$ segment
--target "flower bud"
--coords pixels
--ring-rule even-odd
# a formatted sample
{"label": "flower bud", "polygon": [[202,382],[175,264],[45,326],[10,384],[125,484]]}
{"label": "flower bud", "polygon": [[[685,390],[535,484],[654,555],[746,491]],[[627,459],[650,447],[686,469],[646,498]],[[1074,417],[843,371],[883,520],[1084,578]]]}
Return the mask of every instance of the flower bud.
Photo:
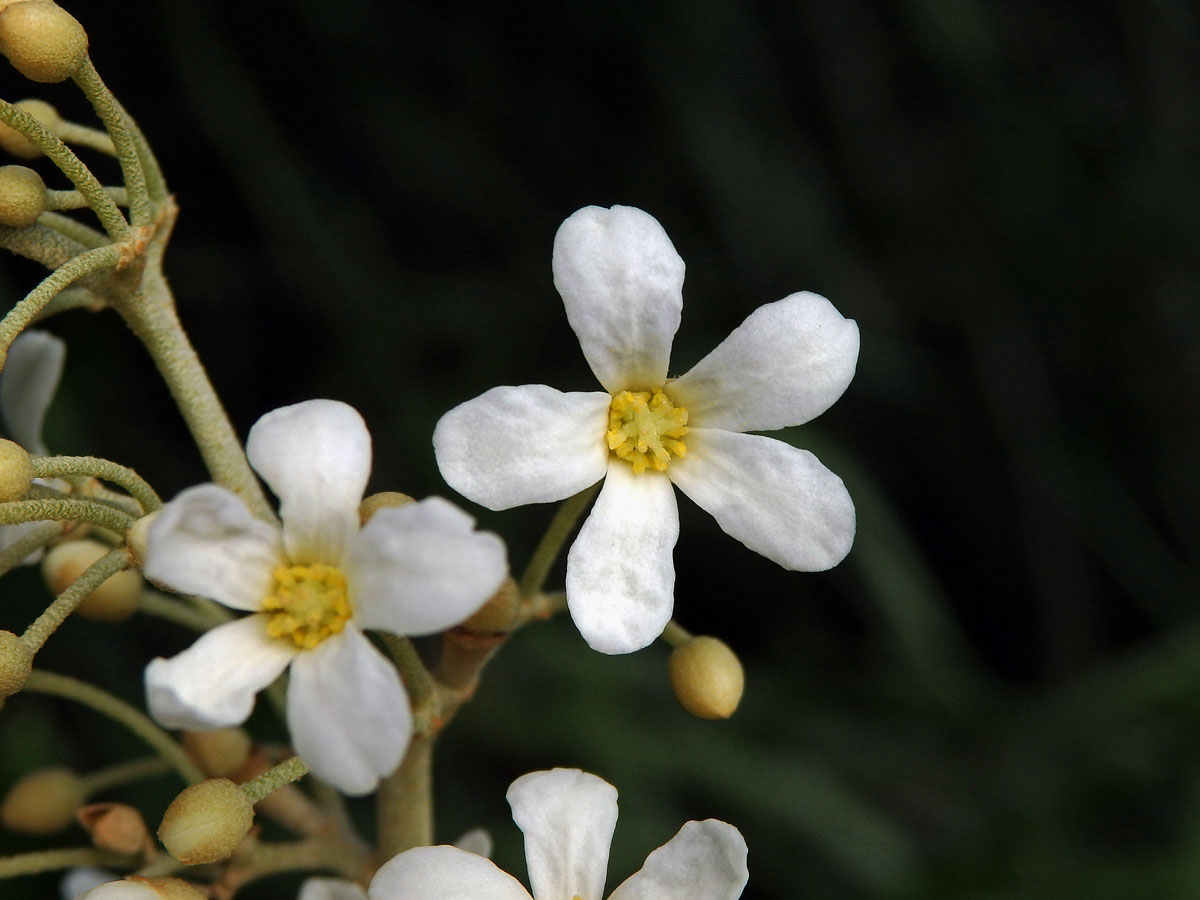
{"label": "flower bud", "polygon": [[0,50],[20,73],[31,80],[46,83],[60,82],[70,77],[79,69],[87,55],[88,39],[85,30],[77,20],[51,0],[23,0],[9,4],[0,11]]}
{"label": "flower bud", "polygon": [[[35,159],[42,155],[42,151],[20,132],[6,124],[0,123],[0,147],[12,155],[23,159]],[[49,131],[54,133],[62,120],[54,106],[44,101],[32,98],[19,101],[15,105],[39,121]]]}
{"label": "flower bud", "polygon": [[498,634],[510,631],[515,623],[520,604],[519,590],[515,581],[509,576],[501,584],[495,593],[485,602],[483,606],[462,623],[462,628],[470,632],[482,634]]}
{"label": "flower bud", "polygon": [[83,896],[80,900],[207,900],[208,895],[192,884],[177,878],[147,878],[131,874],[125,880],[109,882],[94,888]]}
{"label": "flower bud", "polygon": [[149,533],[150,528],[158,514],[157,511],[142,517],[135,521],[126,534],[127,544],[134,562],[139,566],[144,566],[147,557]]}
{"label": "flower bud", "polygon": [[40,175],[34,170],[22,165],[0,166],[0,225],[23,227],[35,223],[38,217],[46,209],[46,187]]}
{"label": "flower bud", "polygon": [[207,780],[188,787],[175,798],[166,810],[157,835],[170,854],[186,865],[220,861],[229,857],[249,831],[253,823],[253,806],[246,794],[229,779],[220,778]]}
{"label": "flower bud", "polygon": [[105,802],[86,805],[77,811],[76,818],[80,824],[92,837],[93,843],[97,848],[129,856],[140,854],[150,846],[148,829],[139,811],[129,805],[113,802]]}
{"label": "flower bud", "polygon": [[205,774],[211,777],[230,777],[240,769],[248,758],[252,744],[251,738],[244,729],[233,727],[204,732],[185,732],[183,736],[183,748]]}
{"label": "flower bud", "polygon": [[365,498],[360,502],[359,510],[360,524],[365,525],[373,515],[381,509],[404,506],[415,502],[411,496],[399,492],[389,491],[375,493]]}
{"label": "flower bud", "polygon": [[34,653],[17,635],[9,631],[0,631],[0,700],[18,693],[22,689],[32,670]]}
{"label": "flower bud", "polygon": [[0,439],[0,502],[5,502],[22,499],[27,495],[33,479],[33,467],[28,453],[21,446],[10,440]]}
{"label": "flower bud", "polygon": [[[142,576],[136,571],[128,569],[113,574],[83,600],[76,611],[84,618],[98,621],[115,622],[129,617],[135,611],[138,599],[144,587]],[[88,540],[73,540],[57,545],[46,554],[42,562],[42,573],[48,588],[53,594],[61,594],[91,565],[108,553],[111,548],[96,541]]]}
{"label": "flower bud", "polygon": [[75,819],[75,812],[85,801],[86,789],[83,780],[66,768],[57,767],[38,770],[27,775],[11,787],[0,808],[0,821],[11,830],[42,835],[53,833],[69,826]]}
{"label": "flower bud", "polygon": [[744,688],[744,673],[740,661],[725,643],[713,637],[699,636],[674,649],[668,663],[669,675],[676,697],[685,710],[700,718],[713,719],[727,719],[738,707]]}

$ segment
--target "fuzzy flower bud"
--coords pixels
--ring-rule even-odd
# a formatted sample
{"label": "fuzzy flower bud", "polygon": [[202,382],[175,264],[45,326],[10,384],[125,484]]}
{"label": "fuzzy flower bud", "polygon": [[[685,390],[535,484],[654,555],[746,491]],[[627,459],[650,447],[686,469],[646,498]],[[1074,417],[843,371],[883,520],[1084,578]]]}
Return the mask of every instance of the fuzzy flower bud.
{"label": "fuzzy flower bud", "polygon": [[12,441],[0,438],[0,502],[4,502],[23,499],[28,492],[33,479],[33,467],[28,453],[19,445]]}
{"label": "fuzzy flower bud", "polygon": [[23,227],[33,224],[46,207],[46,187],[40,175],[34,170],[22,165],[9,165],[0,167],[0,225]]}
{"label": "fuzzy flower bud", "polygon": [[83,26],[72,16],[51,0],[23,0],[5,6],[0,12],[0,51],[22,75],[31,80],[44,83],[60,82],[70,77],[79,69],[87,54],[88,38]]}
{"label": "fuzzy flower bud", "polygon": [[[127,569],[111,576],[85,598],[77,609],[77,613],[87,619],[110,622],[120,621],[130,616],[135,610],[144,582],[139,572]],[[42,573],[48,588],[53,594],[60,594],[91,565],[108,553],[111,548],[93,540],[74,540],[60,544],[48,552],[42,562]]]}
{"label": "fuzzy flower bud", "polygon": [[414,498],[406,494],[392,491],[386,491],[373,494],[364,498],[359,505],[360,524],[365,525],[376,512],[384,508],[405,506],[414,502]]}
{"label": "fuzzy flower bud", "polygon": [[207,894],[188,882],[175,878],[147,878],[130,874],[125,880],[109,882],[94,888],[83,896],[80,900],[207,900]]}
{"label": "fuzzy flower bud", "polygon": [[34,654],[19,636],[9,631],[0,631],[0,701],[19,692],[24,685],[32,670]]}
{"label": "fuzzy flower bud", "polygon": [[[6,124],[0,123],[0,148],[17,157],[27,159],[35,159],[42,155],[42,151],[20,132]],[[32,98],[18,101],[15,105],[39,121],[48,131],[55,133],[62,120],[54,106],[44,101]],[[0,3],[0,10],[4,9]]]}
{"label": "fuzzy flower bud", "polygon": [[244,729],[233,727],[204,732],[185,732],[183,738],[183,748],[207,776],[214,777],[229,777],[240,770],[249,756],[252,744],[251,738]]}
{"label": "fuzzy flower bud", "polygon": [[136,809],[126,804],[111,802],[88,804],[77,811],[76,817],[81,826],[91,834],[94,845],[98,848],[129,856],[141,853],[149,847],[149,833],[142,816]]}
{"label": "fuzzy flower bud", "polygon": [[674,649],[668,663],[669,675],[676,697],[685,710],[698,718],[715,719],[728,718],[738,707],[744,688],[744,674],[742,666],[736,655],[724,642],[709,636],[699,636]]}
{"label": "fuzzy flower bud", "polygon": [[227,778],[207,780],[188,787],[175,798],[166,811],[158,831],[158,837],[171,855],[187,865],[220,861],[229,857],[249,831],[253,823],[253,805],[242,789]]}
{"label": "fuzzy flower bud", "polygon": [[517,583],[509,576],[501,584],[495,593],[473,615],[463,622],[461,628],[470,632],[482,634],[498,634],[510,631],[515,624],[520,605],[520,596]]}
{"label": "fuzzy flower bud", "polygon": [[65,828],[74,821],[76,811],[84,802],[86,791],[83,780],[73,772],[65,768],[56,767],[37,770],[27,775],[11,787],[0,808],[0,822],[9,829],[39,835],[50,834]]}

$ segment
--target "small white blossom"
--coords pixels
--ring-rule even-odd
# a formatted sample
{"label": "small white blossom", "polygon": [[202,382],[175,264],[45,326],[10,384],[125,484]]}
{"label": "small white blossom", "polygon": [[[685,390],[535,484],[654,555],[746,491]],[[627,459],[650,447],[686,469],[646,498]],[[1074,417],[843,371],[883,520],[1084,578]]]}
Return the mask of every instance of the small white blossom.
{"label": "small white blossom", "polygon": [[315,400],[268,412],[250,430],[246,452],[252,465],[280,499],[282,529],[255,518],[235,494],[211,483],[186,490],[159,512],[149,533],[145,575],[179,592],[210,598],[249,615],[214,628],[177,657],[152,660],[145,673],[150,711],[165,726],[201,730],[238,725],[250,715],[256,694],[291,665],[286,717],[296,751],[316,775],[348,794],[366,794],[399,764],[412,732],[409,701],[394,666],[366,639],[364,628],[412,636],[436,633],[461,622],[485,602],[508,572],[504,547],[497,535],[473,531],[474,519],[440,497],[379,511],[360,529],[358,507],[370,472],[371,438],[358,412],[341,402]]}
{"label": "small white blossom", "polygon": [[855,532],[854,506],[841,480],[808,452],[752,432],[803,424],[826,410],[845,390],[854,374],[859,346],[859,330],[824,298],[806,291],[760,307],[691,370],[675,380],[667,377],[671,345],[680,321],[684,264],[659,223],[640,209],[581,208],[564,222],[554,239],[553,276],[588,364],[605,390],[565,393],[544,385],[500,386],[451,410],[440,421],[433,437],[438,464],[447,483],[468,498],[494,510],[567,498],[603,478],[604,486],[567,556],[566,592],[572,618],[591,647],[607,653],[626,653],[646,646],[659,635],[672,615],[674,578],[672,551],[678,535],[678,516],[672,483],[715,518],[723,530],[753,550],[791,570],[816,571],[835,566],[849,551]]}
{"label": "small white blossom", "polygon": [[[596,776],[573,769],[557,769],[524,775],[512,784],[507,795],[516,822],[523,832],[531,889],[528,893],[520,882],[483,857],[450,846],[420,847],[401,853],[379,868],[368,890],[368,900],[531,900],[590,900],[603,900],[610,844],[617,817],[617,790]],[[737,828],[716,820],[688,821],[672,839],[648,855],[644,866],[610,893],[609,900],[737,900],[748,879],[746,844]]]}

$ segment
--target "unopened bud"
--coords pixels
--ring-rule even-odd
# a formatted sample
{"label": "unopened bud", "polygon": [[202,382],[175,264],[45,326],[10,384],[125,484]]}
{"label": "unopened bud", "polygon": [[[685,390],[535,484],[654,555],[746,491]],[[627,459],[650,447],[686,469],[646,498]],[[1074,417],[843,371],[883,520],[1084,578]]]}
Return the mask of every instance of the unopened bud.
{"label": "unopened bud", "polygon": [[131,874],[125,880],[109,882],[94,888],[83,896],[80,900],[207,900],[208,895],[192,884],[177,878],[147,878]]}
{"label": "unopened bud", "polygon": [[411,496],[399,492],[389,491],[375,493],[365,498],[360,502],[359,510],[360,524],[365,525],[375,513],[381,509],[393,507],[401,507],[415,502]]}
{"label": "unopened bud", "polygon": [[0,166],[0,225],[23,227],[33,224],[46,208],[46,187],[40,175],[34,170],[22,165]]}
{"label": "unopened bud", "polygon": [[140,854],[150,846],[148,829],[139,811],[129,805],[113,802],[106,802],[87,805],[77,810],[76,817],[81,826],[92,836],[93,843],[97,848],[129,856]]}
{"label": "unopened bud", "polygon": [[134,562],[139,566],[144,566],[147,557],[149,534],[149,530],[158,514],[157,511],[140,518],[134,522],[127,532],[126,537],[127,544]]}
{"label": "unopened bud", "polygon": [[0,700],[16,694],[21,690],[32,671],[34,653],[17,635],[9,631],[0,631]]}
{"label": "unopened bud", "polygon": [[248,758],[253,743],[249,735],[244,729],[233,727],[204,732],[185,732],[183,736],[183,748],[205,774],[211,777],[230,777],[240,769]]}
{"label": "unopened bud", "polygon": [[228,779],[208,779],[188,787],[175,798],[166,811],[158,831],[158,837],[171,855],[186,865],[220,861],[229,857],[249,831],[253,823],[253,805],[242,789]]}
{"label": "unopened bud", "polygon": [[509,632],[515,623],[520,605],[520,595],[515,581],[509,576],[501,584],[495,593],[475,613],[462,623],[462,628],[470,632],[481,634],[495,634]]}
{"label": "unopened bud", "polygon": [[5,502],[22,499],[27,495],[33,479],[33,468],[28,452],[13,441],[0,438],[0,502]]}
{"label": "unopened bud", "polygon": [[744,673],[741,663],[733,652],[725,643],[714,637],[699,636],[674,649],[670,656],[668,666],[670,679],[676,696],[682,706],[694,716],[707,719],[727,719],[738,707],[744,688]]}
{"label": "unopened bud", "polygon": [[60,82],[72,76],[79,69],[87,54],[88,38],[83,26],[71,15],[51,0],[23,0],[10,4],[0,11],[0,51],[22,75],[34,81],[46,83]]}
{"label": "unopened bud", "polygon": [[[77,610],[78,614],[87,619],[110,622],[120,621],[128,617],[135,611],[138,599],[144,587],[142,576],[135,570],[128,569],[113,574],[83,600]],[[42,560],[42,573],[48,588],[53,594],[61,594],[91,565],[107,554],[111,548],[96,541],[88,540],[72,540],[58,545],[49,551]]]}
{"label": "unopened bud", "polygon": [[11,830],[41,835],[54,833],[70,825],[75,819],[76,810],[85,802],[86,790],[83,780],[73,772],[65,768],[46,768],[30,773],[13,785],[0,806],[0,821]]}

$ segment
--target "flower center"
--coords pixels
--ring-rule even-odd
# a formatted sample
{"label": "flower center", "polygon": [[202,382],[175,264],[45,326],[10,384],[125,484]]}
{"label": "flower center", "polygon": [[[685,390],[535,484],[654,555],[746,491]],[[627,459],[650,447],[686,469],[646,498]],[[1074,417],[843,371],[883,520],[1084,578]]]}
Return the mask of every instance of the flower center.
{"label": "flower center", "polygon": [[312,649],[327,638],[342,631],[351,614],[351,608],[347,596],[345,576],[339,568],[320,564],[309,566],[279,566],[274,572],[276,586],[273,594],[264,599],[262,609],[273,614],[267,625],[267,632],[272,638],[290,638],[299,649]]}
{"label": "flower center", "polygon": [[662,390],[652,391],[623,391],[613,396],[609,416],[609,426],[606,437],[608,447],[618,457],[631,463],[635,474],[641,474],[648,466],[658,471],[665,471],[672,456],[681,457],[686,454],[686,446],[681,439],[687,432],[688,413],[685,408],[675,406]]}

